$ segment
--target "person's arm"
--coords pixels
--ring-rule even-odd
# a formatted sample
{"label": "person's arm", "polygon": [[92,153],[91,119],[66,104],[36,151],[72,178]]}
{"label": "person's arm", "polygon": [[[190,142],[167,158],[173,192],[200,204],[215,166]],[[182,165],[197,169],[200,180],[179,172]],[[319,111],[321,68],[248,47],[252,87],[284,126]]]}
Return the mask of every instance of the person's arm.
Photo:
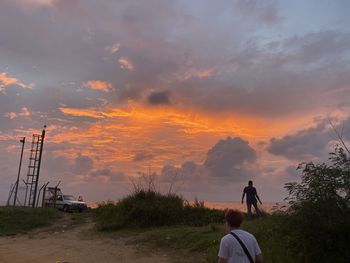
{"label": "person's arm", "polygon": [[245,194],[245,189],[243,190],[242,199],[242,203],[243,205]]}
{"label": "person's arm", "polygon": [[256,255],[255,258],[255,263],[263,263],[263,259],[262,254],[258,254],[260,255]]}
{"label": "person's arm", "polygon": [[256,192],[256,197],[262,206],[262,203],[257,193]]}
{"label": "person's arm", "polygon": [[218,254],[218,263],[227,263],[227,260],[229,256],[229,250],[227,245],[227,241],[225,241],[225,238],[222,238],[220,242],[220,246]]}

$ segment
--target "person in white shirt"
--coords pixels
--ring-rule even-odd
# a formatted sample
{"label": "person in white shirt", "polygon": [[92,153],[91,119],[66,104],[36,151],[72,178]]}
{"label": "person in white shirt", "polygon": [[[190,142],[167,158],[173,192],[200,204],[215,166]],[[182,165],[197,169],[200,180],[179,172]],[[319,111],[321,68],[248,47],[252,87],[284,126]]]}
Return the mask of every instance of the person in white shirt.
{"label": "person in white shirt", "polygon": [[[219,259],[218,263],[249,263],[253,262],[258,263],[262,263],[263,261],[261,252],[260,248],[256,239],[253,235],[246,231],[240,229],[240,226],[243,221],[243,215],[240,211],[234,210],[226,210],[225,217],[226,225],[230,233],[226,235],[221,239],[219,252],[218,255]],[[238,239],[243,243],[246,248],[246,253],[238,240]],[[250,255],[251,259],[250,260],[248,254]]]}

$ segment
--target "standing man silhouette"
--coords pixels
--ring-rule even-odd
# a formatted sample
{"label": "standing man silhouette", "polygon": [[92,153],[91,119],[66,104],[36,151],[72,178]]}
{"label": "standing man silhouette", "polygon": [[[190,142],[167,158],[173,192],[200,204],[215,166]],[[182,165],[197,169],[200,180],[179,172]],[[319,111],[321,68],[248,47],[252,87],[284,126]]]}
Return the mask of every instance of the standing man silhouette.
{"label": "standing man silhouette", "polygon": [[255,211],[257,215],[261,215],[261,213],[258,207],[257,206],[257,200],[259,201],[262,206],[262,203],[258,195],[255,187],[253,187],[253,183],[251,180],[248,182],[248,186],[245,187],[243,191],[242,200],[242,205],[244,201],[245,194],[247,195],[246,200],[248,217],[251,217],[252,215],[251,210],[251,206],[253,205],[255,209]]}

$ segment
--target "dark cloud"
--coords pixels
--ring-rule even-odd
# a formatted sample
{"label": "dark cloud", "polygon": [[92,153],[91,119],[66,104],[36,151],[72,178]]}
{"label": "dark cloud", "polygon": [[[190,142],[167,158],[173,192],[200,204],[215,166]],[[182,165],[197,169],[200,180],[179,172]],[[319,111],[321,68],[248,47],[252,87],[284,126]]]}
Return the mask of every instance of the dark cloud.
{"label": "dark cloud", "polygon": [[268,24],[273,24],[279,22],[281,19],[278,8],[277,7],[277,2],[275,1],[267,1],[251,0],[247,1],[243,0],[237,0],[239,1],[234,1],[234,7],[238,9],[241,16],[249,16],[256,19],[260,22],[262,22]]}
{"label": "dark cloud", "polygon": [[203,181],[210,182],[210,184],[218,186],[232,184],[250,179],[255,176],[255,167],[254,167],[257,157],[255,150],[245,141],[238,137],[234,138],[229,137],[221,140],[210,149],[207,154],[206,159],[203,164],[198,164],[192,161],[186,161],[178,167],[171,165],[165,165],[162,169],[160,175],[160,180],[163,182],[171,182],[179,185],[182,183],[186,186],[185,189],[197,189],[197,191],[204,191],[205,184],[200,184],[199,181]]}
{"label": "dark cloud", "polygon": [[107,176],[105,177],[111,176],[109,175],[113,172],[110,169],[105,167],[106,168],[100,168],[102,169],[95,170],[90,173],[90,175],[94,177],[99,176]]}
{"label": "dark cloud", "polygon": [[107,167],[103,167],[103,168],[98,169],[90,172],[89,174],[92,178],[97,177],[104,177],[109,181],[125,181],[127,177],[126,177],[124,173],[120,172],[116,172],[111,169],[112,168]]}
{"label": "dark cloud", "polygon": [[[76,121],[77,118],[73,116],[66,116],[58,109],[64,105],[65,107],[82,108],[86,108],[95,107],[104,103],[98,98],[92,98],[86,95],[82,96],[82,92],[76,91],[76,86],[69,86],[51,87],[46,89],[42,89],[34,87],[33,89],[24,89],[15,85],[7,86],[6,94],[0,94],[0,129],[3,131],[12,131],[20,126],[23,131],[35,128],[40,128],[45,124],[49,126],[54,126],[58,129],[55,132],[59,133],[66,129],[72,128],[75,126],[85,125],[81,122]],[[27,109],[30,115],[26,116],[23,113],[23,109]],[[65,142],[58,147],[67,147],[67,143]],[[9,117],[14,113],[16,114],[14,118]],[[90,119],[89,122],[94,121]]]}
{"label": "dark cloud", "polygon": [[161,171],[160,174],[160,180],[165,182],[169,182],[173,180],[176,176],[180,175],[181,172],[180,169],[172,165],[166,165],[164,166],[163,166]]}
{"label": "dark cloud", "polygon": [[325,158],[329,151],[328,144],[332,139],[331,131],[329,129],[328,120],[323,120],[315,126],[307,129],[301,130],[293,134],[287,135],[281,138],[271,138],[267,151],[275,155],[283,156],[289,159],[295,160],[300,162],[303,161],[309,161],[315,158]]}
{"label": "dark cloud", "polygon": [[[87,156],[79,154],[76,158],[72,159],[68,158],[67,156],[63,155],[62,151],[72,150],[65,147],[61,148],[51,147],[44,147],[44,152],[42,162],[42,168],[44,172],[44,175],[54,179],[58,181],[71,181],[73,176],[75,177],[84,176],[84,177],[88,176],[94,167],[94,163],[93,159]],[[52,143],[48,143],[49,146]]]}
{"label": "dark cloud", "polygon": [[292,178],[298,178],[300,176],[301,172],[299,169],[298,171],[296,166],[288,166],[285,170],[287,175],[291,177]]}
{"label": "dark cloud", "polygon": [[125,181],[129,182],[129,180],[128,176],[124,175],[126,174],[122,172],[114,172],[110,175],[109,180],[113,182],[118,182]]}
{"label": "dark cloud", "polygon": [[308,64],[318,62],[329,63],[334,60],[339,62],[345,54],[348,54],[350,50],[349,48],[350,44],[350,33],[346,32],[342,32],[331,30],[321,30],[323,31],[309,33],[303,36],[296,36],[289,39],[284,43],[284,48],[289,52],[290,56],[294,63],[303,64]]}
{"label": "dark cloud", "polygon": [[70,173],[71,169],[72,161],[67,158],[63,156],[55,156],[51,153],[53,152],[47,151],[45,149],[43,156],[42,163],[42,167],[46,172],[48,174],[51,176],[55,175],[59,175],[61,177],[65,174]]}
{"label": "dark cloud", "polygon": [[50,151],[44,153],[43,157],[42,166],[44,174],[46,180],[47,176],[54,182],[61,181],[65,185],[69,184],[72,180],[76,180],[84,182],[92,182],[102,178],[108,181],[113,182],[117,181],[119,182],[127,180],[127,176],[123,172],[115,171],[110,167],[93,168],[95,165],[93,160],[90,157],[82,155],[77,156],[75,159],[70,159],[64,156],[54,156]]}
{"label": "dark cloud", "polygon": [[247,165],[252,164],[256,161],[257,156],[255,150],[245,141],[238,137],[234,138],[228,137],[227,139],[221,140],[208,151],[206,159],[203,166],[209,170],[212,176],[226,176],[231,178],[235,180],[245,180],[247,169]]}
{"label": "dark cloud", "polygon": [[[198,12],[185,14],[180,2],[156,1],[135,4],[123,1],[112,3],[105,2],[97,4],[92,2],[66,1],[53,1],[54,8],[35,9],[35,15],[23,12],[8,1],[2,2],[0,7],[0,30],[2,38],[0,54],[5,64],[16,64],[18,69],[27,72],[26,77],[41,87],[54,86],[60,81],[75,80],[78,87],[84,82],[92,79],[106,81],[118,89],[109,94],[100,95],[112,104],[117,104],[131,100],[145,101],[153,105],[167,104],[171,103],[169,91],[152,91],[155,86],[157,90],[171,90],[171,96],[177,99],[181,97],[181,106],[196,107],[209,112],[234,111],[238,113],[268,116],[279,116],[342,103],[349,104],[344,95],[350,94],[329,94],[330,90],[334,91],[342,88],[350,83],[348,58],[350,38],[349,33],[333,30],[323,30],[305,33],[268,42],[256,37],[262,25],[280,22],[279,6],[277,1],[222,1],[220,5],[208,4],[195,6]],[[66,105],[87,105],[76,98],[92,97],[92,93],[85,92],[78,94],[54,94]],[[121,58],[127,58],[134,66],[133,70],[121,69],[116,61]],[[191,77],[202,70],[212,70],[213,74],[210,78],[195,78]],[[106,54],[106,48],[116,43],[120,44],[119,50],[114,54]],[[202,17],[211,15],[209,22]],[[42,96],[33,96],[33,100],[37,97],[43,101]],[[228,23],[223,23],[220,18],[226,19]],[[209,29],[211,33],[210,38],[206,33]],[[40,78],[44,74],[51,78]],[[43,42],[41,35],[47,36]],[[268,44],[279,42],[277,46]],[[192,6],[200,3],[195,1]],[[32,60],[36,65],[33,69]],[[252,34],[245,34],[248,30]]]}
{"label": "dark cloud", "polygon": [[62,12],[71,14],[72,15],[78,15],[75,13],[79,10],[80,0],[52,0],[53,4],[56,8]]}
{"label": "dark cloud", "polygon": [[188,161],[181,165],[181,173],[185,175],[184,176],[188,177],[197,173],[195,172],[199,172],[199,165],[194,162]]}
{"label": "dark cloud", "polygon": [[82,175],[86,174],[93,169],[94,165],[94,163],[92,159],[90,157],[82,155],[80,155],[74,159],[74,162],[71,167],[71,171],[76,174],[80,174]]}
{"label": "dark cloud", "polygon": [[154,156],[154,154],[145,152],[139,152],[135,154],[133,158],[133,161],[137,162],[142,161],[148,160],[153,158]]}
{"label": "dark cloud", "polygon": [[147,99],[148,103],[154,105],[170,104],[170,95],[169,91],[161,91],[159,92],[154,92],[149,95]]}
{"label": "dark cloud", "polygon": [[262,115],[266,117],[275,117],[332,106],[336,107],[341,104],[349,106],[349,102],[344,98],[350,95],[348,89],[343,90],[350,82],[349,72],[350,34],[337,31],[319,31],[295,37],[288,38],[279,42],[279,46],[275,50],[255,44],[248,44],[239,52],[234,52],[229,60],[221,64],[221,67],[216,69],[216,74],[208,79],[189,79],[172,83],[172,91],[176,96],[180,96],[185,103],[191,104],[208,112],[233,111],[245,114]]}
{"label": "dark cloud", "polygon": [[204,186],[203,179],[207,176],[202,166],[191,161],[187,161],[180,166],[168,165],[163,166],[159,175],[156,176],[157,181],[163,191],[169,192],[169,191],[180,194],[191,192],[191,195],[196,195],[196,191],[204,191],[203,184]]}
{"label": "dark cloud", "polygon": [[201,176],[204,171],[202,166],[192,161],[186,161],[179,167],[178,167],[171,165],[164,165],[162,169],[160,175],[168,180],[172,180],[175,176],[179,180],[191,180],[196,177]]}

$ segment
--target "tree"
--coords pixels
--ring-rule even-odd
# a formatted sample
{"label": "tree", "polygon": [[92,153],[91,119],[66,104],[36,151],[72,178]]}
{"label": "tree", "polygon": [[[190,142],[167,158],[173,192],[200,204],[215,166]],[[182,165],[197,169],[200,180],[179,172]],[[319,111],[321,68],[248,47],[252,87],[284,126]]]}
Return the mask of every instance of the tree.
{"label": "tree", "polygon": [[299,164],[298,169],[302,170],[301,183],[292,182],[285,185],[289,195],[288,199],[290,204],[288,212],[290,216],[289,229],[293,231],[290,236],[290,246],[296,256],[296,262],[350,262],[350,253],[347,247],[350,242],[350,160],[347,150],[341,147],[337,147],[334,152],[330,154],[330,164],[315,164],[312,162]]}

